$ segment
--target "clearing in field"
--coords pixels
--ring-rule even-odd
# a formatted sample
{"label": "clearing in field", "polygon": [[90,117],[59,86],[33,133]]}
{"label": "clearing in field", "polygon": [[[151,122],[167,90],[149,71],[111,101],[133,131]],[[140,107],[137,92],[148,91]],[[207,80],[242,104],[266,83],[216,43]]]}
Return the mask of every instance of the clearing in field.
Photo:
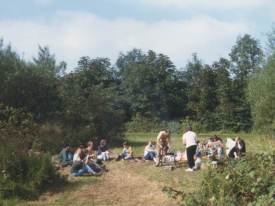
{"label": "clearing in field", "polygon": [[[49,192],[41,196],[39,200],[35,201],[21,203],[20,205],[29,205],[33,206],[52,205],[60,206],[67,205],[76,205],[87,206],[94,205],[99,206],[116,205],[123,206],[146,205],[160,205],[169,206],[178,205],[179,200],[173,198],[163,191],[164,188],[172,188],[185,193],[194,192],[199,188],[204,175],[207,170],[202,170],[191,173],[184,172],[184,168],[178,168],[172,171],[168,170],[163,167],[155,167],[152,162],[136,161],[111,161],[106,164],[110,172],[105,173],[99,177],[69,177],[69,184],[58,190]],[[269,139],[257,136],[253,137],[249,135],[242,134],[247,143],[248,152],[252,152],[271,151],[275,147],[275,142]],[[143,152],[144,147],[148,141],[155,138],[156,133],[127,133],[127,139],[133,147],[136,156],[141,156]],[[181,134],[173,137],[172,142],[175,150],[185,150],[181,144]],[[199,138],[204,138],[212,134],[201,134]],[[234,137],[235,134],[220,135],[226,137]],[[114,153],[118,153],[121,148],[113,148]],[[62,173],[69,174],[68,167]]]}

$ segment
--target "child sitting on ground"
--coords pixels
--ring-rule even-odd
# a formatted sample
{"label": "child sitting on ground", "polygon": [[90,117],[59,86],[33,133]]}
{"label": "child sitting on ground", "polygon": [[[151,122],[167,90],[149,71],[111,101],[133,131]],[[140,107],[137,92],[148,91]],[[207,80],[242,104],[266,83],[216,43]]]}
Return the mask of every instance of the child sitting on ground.
{"label": "child sitting on ground", "polygon": [[133,152],[131,146],[129,146],[127,142],[124,142],[123,144],[123,148],[122,153],[118,156],[116,160],[118,161],[122,159],[123,160],[129,160],[133,159]]}
{"label": "child sitting on ground", "polygon": [[97,155],[97,159],[104,161],[110,160],[109,159],[109,152],[107,146],[107,141],[104,139],[103,138],[100,142],[99,147],[98,145]]}
{"label": "child sitting on ground", "polygon": [[193,169],[195,170],[199,170],[201,168],[202,162],[201,158],[202,154],[201,152],[202,144],[201,145],[199,141],[197,141],[197,146],[198,144],[196,151],[195,156],[194,160],[195,158],[195,165]]}
{"label": "child sitting on ground", "polygon": [[156,158],[157,154],[156,147],[156,143],[151,141],[149,141],[147,146],[145,147],[144,152],[144,159],[147,160],[154,160]]}

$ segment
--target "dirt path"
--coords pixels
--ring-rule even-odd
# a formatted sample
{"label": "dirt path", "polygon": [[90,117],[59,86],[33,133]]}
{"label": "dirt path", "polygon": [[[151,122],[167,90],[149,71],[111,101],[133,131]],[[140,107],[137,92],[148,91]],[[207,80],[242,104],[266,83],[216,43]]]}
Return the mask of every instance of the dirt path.
{"label": "dirt path", "polygon": [[[175,201],[171,199],[164,193],[162,191],[163,186],[157,182],[148,180],[145,176],[134,173],[129,169],[133,163],[120,162],[120,163],[112,162],[108,164],[109,171],[102,176],[98,177],[99,181],[92,181],[88,176],[87,181],[91,181],[91,184],[87,183],[69,192],[65,190],[63,193],[42,196],[39,201],[35,201],[27,204],[28,205],[54,205],[59,206],[64,205],[69,206],[67,205],[96,206],[108,206],[112,205],[117,206],[160,206],[158,205],[167,206],[171,206],[176,205]],[[77,181],[74,177],[72,181]]]}

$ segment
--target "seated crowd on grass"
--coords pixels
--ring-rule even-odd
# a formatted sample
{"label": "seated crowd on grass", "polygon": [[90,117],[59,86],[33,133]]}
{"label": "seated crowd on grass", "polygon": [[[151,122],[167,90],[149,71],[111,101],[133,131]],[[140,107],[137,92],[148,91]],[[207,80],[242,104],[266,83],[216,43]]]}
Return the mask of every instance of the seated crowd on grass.
{"label": "seated crowd on grass", "polygon": [[[149,141],[145,147],[143,157],[142,159],[146,161],[154,161],[157,166],[164,165],[165,162],[187,162],[188,164],[186,171],[192,171],[200,169],[202,162],[202,158],[208,159],[214,163],[223,160],[226,156],[230,158],[238,158],[246,153],[245,142],[238,137],[234,140],[229,138],[225,145],[222,139],[216,135],[201,142],[197,139],[196,133],[192,131],[190,126],[183,135],[182,140],[186,148],[185,152],[172,152],[170,142],[170,130],[162,130],[159,134],[156,141]],[[71,165],[71,174],[74,176],[82,176],[86,174],[91,175],[99,175],[108,170],[104,166],[102,162],[110,159],[110,153],[108,149],[106,140],[102,139],[98,145],[97,150],[94,150],[94,142],[89,141],[86,148],[82,145],[77,148],[73,154],[69,146],[70,145],[65,145],[59,156],[61,166],[64,167]],[[132,148],[126,141],[123,144],[122,152],[117,156],[116,160],[135,160]]]}
{"label": "seated crowd on grass", "polygon": [[94,175],[99,175],[103,173],[106,169],[102,162],[103,161],[105,161],[109,160],[109,152],[107,147],[107,143],[105,139],[102,139],[99,144],[96,151],[95,149],[94,151],[94,145],[92,141],[89,141],[86,148],[82,145],[79,146],[73,154],[71,150],[69,145],[65,145],[59,155],[60,163],[62,167],[67,167],[65,166],[71,165],[71,173],[73,176]]}

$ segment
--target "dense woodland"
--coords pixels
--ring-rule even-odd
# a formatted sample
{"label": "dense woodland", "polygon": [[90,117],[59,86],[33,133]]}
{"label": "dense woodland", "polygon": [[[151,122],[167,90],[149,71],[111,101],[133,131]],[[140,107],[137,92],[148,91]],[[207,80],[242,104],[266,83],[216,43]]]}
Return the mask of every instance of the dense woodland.
{"label": "dense woodland", "polygon": [[[108,139],[117,140],[121,139],[126,128],[139,130],[145,125],[151,129],[157,125],[165,126],[177,125],[181,128],[187,124],[191,124],[200,131],[257,131],[274,134],[275,123],[275,29],[269,33],[267,44],[261,43],[248,34],[238,37],[227,58],[221,58],[211,64],[204,64],[197,54],[193,54],[190,61],[182,68],[177,68],[168,56],[150,50],[145,52],[137,49],[120,54],[114,65],[105,57],[100,58],[80,57],[77,68],[67,68],[66,62],[57,62],[54,55],[50,51],[48,47],[39,47],[38,55],[31,60],[25,60],[10,46],[0,41],[0,149],[0,170],[8,173],[0,177],[0,185],[5,188],[0,196],[6,197],[15,194],[33,194],[29,192],[40,190],[41,185],[52,183],[48,180],[58,178],[52,168],[47,165],[48,158],[44,157],[44,162],[26,157],[27,151],[31,148],[35,150],[55,152],[65,143],[76,145],[98,137],[104,137]],[[38,180],[25,181],[30,175],[36,176]],[[29,164],[35,168],[25,168]],[[24,180],[24,184],[16,184]],[[38,163],[32,165],[29,161]]]}

